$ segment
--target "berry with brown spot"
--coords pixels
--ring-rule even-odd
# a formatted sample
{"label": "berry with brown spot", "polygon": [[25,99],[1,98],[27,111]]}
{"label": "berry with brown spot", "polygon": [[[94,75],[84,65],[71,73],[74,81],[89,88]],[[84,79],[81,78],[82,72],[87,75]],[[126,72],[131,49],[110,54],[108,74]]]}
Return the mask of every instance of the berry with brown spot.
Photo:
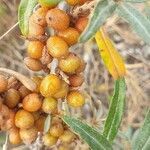
{"label": "berry with brown spot", "polygon": [[84,81],[84,79],[83,75],[78,74],[74,74],[76,75],[69,76],[69,81],[71,86],[73,87],[77,87],[82,85]]}

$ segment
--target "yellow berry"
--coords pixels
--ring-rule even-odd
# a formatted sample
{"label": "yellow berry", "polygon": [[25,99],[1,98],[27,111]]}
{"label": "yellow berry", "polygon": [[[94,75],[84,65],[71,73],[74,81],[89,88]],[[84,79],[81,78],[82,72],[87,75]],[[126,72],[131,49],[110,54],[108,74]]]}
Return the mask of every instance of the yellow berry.
{"label": "yellow berry", "polygon": [[49,98],[45,98],[42,105],[42,110],[46,113],[52,113],[56,111],[57,109],[57,100],[51,97],[47,97]]}
{"label": "yellow berry", "polygon": [[47,41],[47,45],[48,51],[51,56],[55,58],[59,58],[66,57],[69,53],[69,48],[66,42],[61,38],[57,36],[54,36],[50,37]]}
{"label": "yellow berry", "polygon": [[44,97],[48,97],[52,96],[56,93],[57,93],[61,86],[61,81],[57,75],[52,74],[47,76],[42,80],[40,87],[40,91],[41,93]]}
{"label": "yellow berry", "polygon": [[80,107],[84,105],[85,101],[84,97],[80,92],[73,90],[75,91],[71,91],[67,96],[67,101],[70,106],[75,107]]}
{"label": "yellow berry", "polygon": [[15,116],[15,125],[19,128],[26,129],[32,127],[34,124],[34,118],[32,114],[22,109],[18,111]]}

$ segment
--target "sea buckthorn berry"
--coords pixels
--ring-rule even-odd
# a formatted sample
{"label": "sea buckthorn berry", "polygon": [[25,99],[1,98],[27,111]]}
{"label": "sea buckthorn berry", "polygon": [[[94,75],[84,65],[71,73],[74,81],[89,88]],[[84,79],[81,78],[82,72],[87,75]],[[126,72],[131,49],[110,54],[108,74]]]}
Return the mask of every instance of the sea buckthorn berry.
{"label": "sea buckthorn berry", "polygon": [[24,98],[22,103],[23,105],[24,110],[31,112],[34,112],[40,109],[42,105],[42,101],[38,94],[36,93],[32,93],[28,95]]}
{"label": "sea buckthorn berry", "polygon": [[38,60],[28,57],[27,56],[24,60],[25,65],[31,70],[34,71],[38,71],[42,70],[42,63]]}
{"label": "sea buckthorn berry", "polygon": [[54,36],[50,37],[47,41],[47,45],[48,51],[51,56],[55,58],[59,58],[66,57],[69,53],[69,48],[66,42],[60,37],[56,36]]}
{"label": "sea buckthorn berry", "polygon": [[57,107],[57,100],[51,97],[47,97],[49,98],[45,98],[42,105],[42,110],[46,113],[52,113],[56,111]]}
{"label": "sea buckthorn berry", "polygon": [[15,124],[18,128],[25,129],[32,127],[34,124],[34,118],[32,114],[27,111],[26,111],[22,109],[18,111],[15,116]]}
{"label": "sea buckthorn berry", "polygon": [[75,137],[75,134],[69,130],[65,130],[63,134],[59,137],[62,142],[68,143],[72,142]]}
{"label": "sea buckthorn berry", "polygon": [[39,76],[34,76],[32,79],[35,83],[37,86],[36,90],[34,91],[38,93],[40,92],[40,86],[43,78]]}
{"label": "sea buckthorn berry", "polygon": [[79,68],[81,62],[79,57],[72,53],[70,53],[68,57],[64,59],[62,59],[60,60],[58,65],[60,69],[64,72],[68,74],[75,74],[77,69]]}
{"label": "sea buckthorn berry", "polygon": [[6,93],[5,100],[5,104],[10,108],[14,108],[16,105],[17,107],[17,105],[20,101],[21,97],[19,92],[17,90],[13,89],[9,89]]}
{"label": "sea buckthorn berry", "polygon": [[52,8],[58,5],[58,3],[62,0],[39,0],[39,4],[42,6],[50,8]]}
{"label": "sea buckthorn berry", "polygon": [[45,124],[46,117],[41,115],[39,119],[35,121],[35,127],[37,128],[38,132],[43,132],[44,128],[44,124]]}
{"label": "sea buckthorn berry", "polygon": [[83,18],[79,18],[77,21],[75,25],[76,29],[80,32],[83,32],[86,27],[88,23],[88,18],[86,17],[81,17]]}
{"label": "sea buckthorn berry", "polygon": [[58,139],[57,138],[53,136],[48,133],[44,135],[43,138],[44,145],[50,147],[56,144]]}
{"label": "sea buckthorn berry", "polygon": [[62,124],[62,118],[61,120],[58,116],[54,116],[53,118],[52,116],[51,125],[59,124]]}
{"label": "sea buckthorn berry", "polygon": [[4,118],[7,119],[8,119],[10,114],[10,110],[9,109],[6,105],[2,104],[1,110],[0,114],[3,115]]}
{"label": "sea buckthorn berry", "polygon": [[69,5],[73,5],[73,6],[77,5],[81,5],[85,3],[87,0],[66,0]]}
{"label": "sea buckthorn berry", "polygon": [[18,90],[21,96],[21,98],[23,98],[32,92],[23,85],[18,89]]}
{"label": "sea buckthorn berry", "polygon": [[49,10],[46,16],[46,20],[49,27],[51,27],[56,30],[64,30],[68,28],[70,23],[70,19],[68,15],[67,16],[66,12],[57,8],[55,8],[50,10]]}
{"label": "sea buckthorn berry", "polygon": [[56,94],[55,93],[53,97],[57,99],[61,98],[65,98],[69,90],[69,88],[68,84],[64,81],[62,79],[61,84],[61,86],[58,92]]}
{"label": "sea buckthorn berry", "polygon": [[36,140],[38,133],[37,129],[35,128],[37,127],[32,127],[28,129],[20,129],[20,136],[24,143],[29,144],[30,144]]}
{"label": "sea buckthorn berry", "polygon": [[42,53],[44,46],[44,44],[42,42],[38,41],[30,41],[29,43],[27,53],[28,51],[28,56],[35,59],[40,59],[42,57]]}
{"label": "sea buckthorn berry", "polygon": [[80,65],[78,69],[77,68],[76,73],[80,73],[84,71],[86,66],[86,64],[83,59],[80,59]]}
{"label": "sea buckthorn berry", "polygon": [[80,107],[84,105],[85,101],[84,97],[80,92],[73,90],[75,91],[71,91],[67,96],[67,101],[70,106],[75,107]]}
{"label": "sea buckthorn berry", "polygon": [[49,97],[53,95],[58,92],[58,91],[61,87],[61,81],[57,75],[52,74],[47,76],[42,80],[40,87],[40,90],[41,94],[45,97]]}
{"label": "sea buckthorn berry", "polygon": [[67,30],[60,31],[58,32],[58,36],[62,37],[68,44],[69,45],[71,46],[72,45],[77,43],[79,37],[79,33],[77,29],[69,27],[70,28],[65,29]]}
{"label": "sea buckthorn berry", "polygon": [[76,87],[81,86],[84,81],[84,79],[83,75],[78,74],[76,75],[69,76],[69,80],[70,84],[72,87]]}
{"label": "sea buckthorn berry", "polygon": [[55,137],[59,137],[63,134],[64,130],[63,125],[59,123],[57,123],[55,124],[50,127],[50,131],[49,131],[51,135]]}
{"label": "sea buckthorn berry", "polygon": [[9,139],[10,143],[16,145],[17,144],[21,144],[22,141],[20,137],[19,130],[18,128],[14,128],[10,130],[9,135]]}
{"label": "sea buckthorn berry", "polygon": [[0,75],[0,93],[6,91],[7,90],[8,80],[2,75]]}

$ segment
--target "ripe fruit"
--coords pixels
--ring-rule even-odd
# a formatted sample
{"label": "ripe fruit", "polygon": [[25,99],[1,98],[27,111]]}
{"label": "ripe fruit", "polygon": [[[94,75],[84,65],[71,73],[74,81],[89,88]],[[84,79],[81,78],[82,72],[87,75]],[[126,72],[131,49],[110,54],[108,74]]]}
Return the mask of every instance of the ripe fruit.
{"label": "ripe fruit", "polygon": [[27,56],[24,60],[25,65],[31,70],[34,71],[40,71],[42,68],[42,63],[38,60],[28,57]]}
{"label": "ripe fruit", "polygon": [[48,146],[49,147],[50,147],[56,144],[57,143],[57,139],[58,138],[54,137],[48,133],[44,135],[43,138],[44,145]]}
{"label": "ripe fruit", "polygon": [[0,75],[0,93],[6,91],[7,90],[8,80],[2,75]]}
{"label": "ripe fruit", "polygon": [[70,53],[68,57],[64,59],[62,59],[60,60],[58,65],[60,69],[64,72],[68,74],[75,74],[77,69],[78,69],[80,65],[80,61],[81,62],[79,57],[72,53]]}
{"label": "ripe fruit", "polygon": [[46,7],[51,8],[57,6],[57,4],[62,0],[39,0],[40,5]]}
{"label": "ripe fruit", "polygon": [[59,90],[53,97],[57,99],[61,98],[65,98],[69,90],[69,88],[68,84],[64,81],[62,79],[61,84],[61,86]]}
{"label": "ripe fruit", "polygon": [[51,27],[56,30],[64,30],[68,28],[69,27],[70,19],[69,17],[64,11],[57,8],[56,8],[49,10],[46,16],[46,20],[49,27]]}
{"label": "ripe fruit", "polygon": [[76,29],[80,32],[83,32],[86,27],[88,23],[88,18],[86,17],[81,17],[83,18],[79,18],[77,21],[75,25]]}
{"label": "ripe fruit", "polygon": [[19,130],[18,128],[14,128],[10,130],[9,135],[9,140],[11,144],[21,144],[22,141],[20,137]]}
{"label": "ripe fruit", "polygon": [[85,101],[84,97],[83,96],[80,92],[73,90],[75,91],[71,91],[67,96],[67,101],[70,106],[75,107],[80,107],[84,105]]}
{"label": "ripe fruit", "polygon": [[18,89],[20,90],[18,90],[21,96],[21,98],[23,98],[32,92],[23,85]]}
{"label": "ripe fruit", "polygon": [[47,42],[47,46],[49,54],[53,57],[55,58],[59,58],[66,57],[69,53],[69,48],[66,42],[61,38],[57,36],[53,36],[49,38]]}
{"label": "ripe fruit", "polygon": [[75,134],[69,130],[65,130],[63,134],[60,136],[60,140],[63,142],[69,143],[75,138]]}
{"label": "ripe fruit", "polygon": [[13,89],[9,89],[6,93],[5,100],[5,104],[10,108],[15,108],[13,107],[17,106],[18,102],[19,103],[21,96],[20,98],[20,94],[17,90]]}
{"label": "ripe fruit", "polygon": [[42,51],[44,47],[44,44],[42,42],[38,41],[30,41],[28,47],[28,56],[35,59],[40,59],[42,56]]}
{"label": "ripe fruit", "polygon": [[46,113],[52,113],[56,111],[57,107],[57,100],[51,97],[47,97],[49,98],[45,98],[42,105],[42,110]]}
{"label": "ripe fruit", "polygon": [[42,77],[34,76],[32,79],[35,83],[37,86],[37,87],[35,91],[35,92],[39,93],[40,91],[40,85],[42,81],[43,78]]}
{"label": "ripe fruit", "polygon": [[31,112],[34,112],[40,109],[42,105],[42,101],[38,94],[34,93],[32,93],[28,95],[24,98],[22,103],[23,105],[24,110]]}
{"label": "ripe fruit", "polygon": [[52,74],[47,76],[42,80],[40,87],[40,91],[41,93],[44,97],[48,97],[54,95],[56,93],[57,93],[61,86],[61,81],[57,75]]}
{"label": "ripe fruit", "polygon": [[75,75],[69,76],[69,80],[70,84],[72,87],[76,87],[81,86],[84,80],[83,76],[79,74],[77,75]]}
{"label": "ripe fruit", "polygon": [[63,124],[57,123],[55,125],[54,123],[52,127],[51,125],[50,132],[50,134],[55,137],[59,137],[63,134],[64,130],[63,126],[61,125]]}
{"label": "ripe fruit", "polygon": [[66,0],[69,5],[74,5],[72,6],[84,4],[87,0]]}
{"label": "ripe fruit", "polygon": [[44,124],[45,124],[46,117],[41,115],[39,119],[37,121],[36,119],[35,126],[37,128],[38,132],[43,132],[44,128]]}
{"label": "ripe fruit", "polygon": [[22,109],[18,111],[15,116],[15,124],[18,128],[25,129],[32,127],[34,124],[34,118],[32,114]]}
{"label": "ripe fruit", "polygon": [[72,45],[77,43],[79,36],[79,32],[74,28],[69,27],[68,29],[67,27],[67,29],[63,31],[59,31],[58,34],[58,36],[62,37],[68,44],[69,45],[71,46]]}
{"label": "ripe fruit", "polygon": [[36,140],[38,132],[36,128],[37,127],[32,127],[28,129],[20,129],[20,136],[24,143],[29,144],[30,144],[34,141]]}

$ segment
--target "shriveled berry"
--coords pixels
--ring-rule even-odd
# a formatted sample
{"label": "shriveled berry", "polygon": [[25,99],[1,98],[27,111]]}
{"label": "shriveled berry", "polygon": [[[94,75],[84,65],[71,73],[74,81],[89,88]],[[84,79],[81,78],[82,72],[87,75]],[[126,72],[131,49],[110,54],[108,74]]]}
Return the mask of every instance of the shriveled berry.
{"label": "shriveled berry", "polygon": [[24,60],[25,65],[31,70],[34,71],[38,71],[42,70],[42,63],[38,60],[28,57],[27,56]]}
{"label": "shriveled berry", "polygon": [[61,86],[58,92],[56,94],[55,93],[53,97],[57,99],[61,98],[65,98],[69,90],[69,88],[68,84],[64,81],[62,79],[61,84]]}
{"label": "shriveled berry", "polygon": [[21,97],[19,92],[17,90],[13,89],[9,89],[6,93],[5,100],[5,104],[10,108],[14,108],[16,105],[17,107],[17,105],[20,101]]}
{"label": "shriveled berry", "polygon": [[81,17],[83,18],[79,18],[76,22],[75,26],[76,28],[79,32],[83,32],[86,27],[88,23],[88,18],[86,17]]}
{"label": "shriveled berry", "polygon": [[37,128],[38,132],[43,132],[44,128],[44,124],[45,124],[46,117],[41,115],[39,119],[35,121],[35,127]]}
{"label": "shriveled berry", "polygon": [[19,130],[18,128],[14,128],[10,130],[9,135],[9,140],[11,144],[16,145],[17,144],[21,144],[22,141],[20,137]]}
{"label": "shriveled berry", "polygon": [[32,92],[23,85],[18,89],[20,90],[18,90],[21,96],[21,98],[23,98]]}
{"label": "shriveled berry", "polygon": [[15,125],[19,128],[24,129],[31,128],[34,124],[34,118],[32,114],[27,111],[26,111],[22,109],[18,111],[15,116]]}
{"label": "shriveled berry", "polygon": [[38,133],[37,128],[36,127],[32,127],[28,129],[20,129],[20,136],[24,143],[29,144],[30,144],[36,140]]}
{"label": "shriveled berry", "polygon": [[70,28],[65,29],[67,30],[60,31],[58,32],[58,36],[62,37],[68,44],[69,45],[71,46],[72,45],[77,43],[79,37],[79,33],[77,29],[69,27]]}
{"label": "shriveled berry", "polygon": [[49,10],[46,16],[46,20],[49,27],[51,27],[56,30],[64,30],[68,28],[69,27],[70,19],[68,15],[67,16],[66,12],[57,8],[55,8],[50,10]]}
{"label": "shriveled berry", "polygon": [[60,69],[64,72],[68,74],[75,74],[77,69],[81,66],[80,65],[81,62],[79,57],[72,53],[70,53],[68,57],[64,59],[62,59],[60,60],[58,65]]}
{"label": "shriveled berry", "polygon": [[0,75],[0,93],[6,91],[7,90],[8,80],[2,75]]}
{"label": "shriveled berry", "polygon": [[44,46],[44,44],[42,42],[38,41],[30,41],[28,46],[28,50],[27,53],[28,51],[28,56],[35,59],[40,59],[42,57],[42,53]]}
{"label": "shriveled berry", "polygon": [[85,99],[83,95],[78,91],[74,91],[76,90],[72,91],[67,95],[67,101],[70,106],[75,107],[80,107],[84,105],[85,101]]}
{"label": "shriveled berry", "polygon": [[84,79],[83,75],[78,74],[76,75],[69,76],[69,80],[70,84],[72,87],[76,87],[81,86],[84,81]]}
{"label": "shriveled berry", "polygon": [[49,98],[45,98],[42,105],[42,110],[46,113],[52,113],[56,111],[57,107],[57,100],[51,97],[47,97]]}
{"label": "shriveled berry", "polygon": [[24,110],[31,112],[33,112],[37,111],[41,108],[42,104],[42,101],[40,97],[37,93],[32,93],[28,95],[24,98],[22,103],[23,105]]}
{"label": "shriveled berry", "polygon": [[48,133],[44,135],[43,138],[44,145],[50,147],[56,144],[58,139],[57,138],[53,136]]}
{"label": "shriveled berry", "polygon": [[55,137],[59,137],[63,134],[64,130],[63,125],[59,123],[55,123],[57,124],[53,124],[50,128],[50,131],[49,131],[51,135]]}
{"label": "shriveled berry", "polygon": [[39,4],[42,6],[50,8],[52,8],[58,5],[58,3],[62,0],[39,0]]}
{"label": "shriveled berry", "polygon": [[52,74],[47,76],[42,80],[40,87],[40,91],[41,93],[44,97],[48,97],[53,95],[58,92],[58,91],[61,87],[61,81],[57,75]]}
{"label": "shriveled berry", "polygon": [[48,51],[51,56],[55,58],[59,58],[66,57],[69,53],[69,48],[66,42],[61,38],[57,36],[54,36],[50,37],[47,41],[47,45]]}

